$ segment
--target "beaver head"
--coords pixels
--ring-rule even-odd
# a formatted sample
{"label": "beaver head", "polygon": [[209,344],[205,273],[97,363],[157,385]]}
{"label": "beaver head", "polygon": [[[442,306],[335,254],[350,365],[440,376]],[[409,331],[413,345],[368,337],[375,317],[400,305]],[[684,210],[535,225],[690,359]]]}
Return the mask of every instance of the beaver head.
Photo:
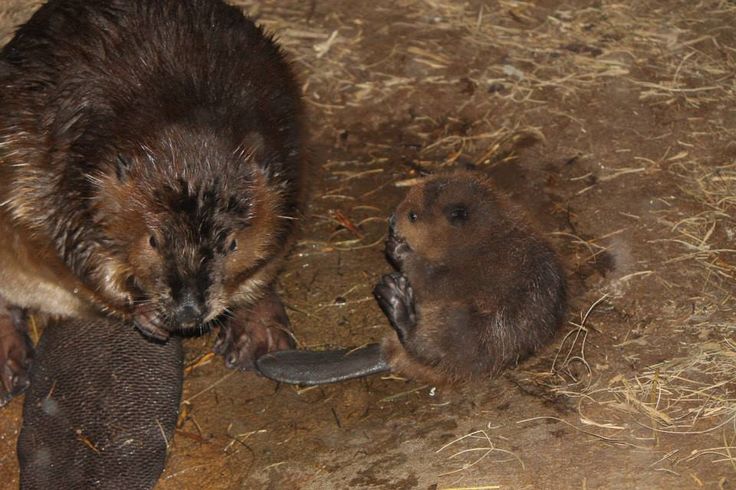
{"label": "beaver head", "polygon": [[109,164],[88,178],[94,184],[91,197],[99,239],[104,244],[95,252],[100,255],[96,281],[109,296],[123,300],[137,326],[148,335],[165,340],[171,331],[201,328],[225,312],[234,303],[251,301],[268,279],[262,272],[272,258],[279,253],[295,210],[287,206],[283,183],[278,184],[269,168],[262,138],[257,134],[249,134],[239,147],[233,148],[222,143],[222,139],[181,127],[170,127],[161,135],[143,144],[118,147],[104,158]]}
{"label": "beaver head", "polygon": [[482,244],[490,243],[503,232],[508,218],[492,188],[488,179],[477,174],[468,172],[458,172],[451,174],[439,174],[425,179],[411,188],[390,220],[389,255],[399,264],[408,254],[415,254],[430,262],[441,263],[463,258],[478,252]]}

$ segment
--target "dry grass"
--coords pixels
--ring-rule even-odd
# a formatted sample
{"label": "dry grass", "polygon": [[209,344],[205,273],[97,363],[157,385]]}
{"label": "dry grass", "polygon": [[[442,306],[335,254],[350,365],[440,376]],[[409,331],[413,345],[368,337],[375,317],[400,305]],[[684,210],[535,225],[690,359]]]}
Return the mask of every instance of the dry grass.
{"label": "dry grass", "polygon": [[[401,134],[409,135],[411,162],[394,161],[392,144],[366,140],[357,160],[339,158],[326,162],[328,188],[319,197],[326,212],[315,216],[318,226],[332,230],[325,239],[302,242],[308,253],[354,252],[382,246],[385,210],[374,205],[376,195],[387,188],[387,169],[403,163],[408,177],[395,185],[411,185],[417,175],[450,166],[470,164],[493,167],[515,160],[523,149],[534,144],[550,146],[549,136],[563,123],[585,134],[590,123],[574,104],[607,86],[632,95],[649,110],[677,110],[689,115],[700,109],[736,104],[736,48],[718,40],[736,14],[736,5],[727,1],[704,1],[685,9],[662,4],[643,9],[634,2],[606,2],[604,8],[558,9],[542,16],[534,2],[499,0],[492,8],[435,0],[410,1],[398,20],[392,10],[377,5],[375,13],[413,32],[379,55],[365,59],[367,37],[381,35],[366,28],[372,19],[350,19],[336,15],[322,23],[303,22],[309,7],[297,11],[245,2],[274,31],[304,72],[304,89],[312,109],[326,119],[319,136],[340,142],[348,134],[340,123],[340,114],[358,108],[365,113],[396,103]],[[591,305],[562,340],[550,373],[531,374],[551,391],[578,403],[578,421],[585,433],[610,443],[656,447],[660,434],[687,436],[722,430],[723,447],[699,448],[681,455],[676,448],[665,454],[669,472],[681,462],[713,454],[713,462],[734,465],[736,429],[736,354],[733,341],[735,250],[736,167],[731,156],[715,162],[708,145],[734,139],[734,127],[716,119],[706,120],[693,115],[688,128],[644,136],[662,143],[657,156],[638,154],[636,148],[617,149],[630,160],[602,162],[598,168],[570,178],[574,198],[586,197],[601,186],[662,176],[678,183],[677,193],[688,201],[686,206],[673,205],[655,214],[660,228],[647,239],[659,262],[628,273],[588,293]],[[667,318],[684,354],[637,369],[635,373],[599,373],[585,351],[597,349],[587,339],[601,333],[585,323],[597,306],[611,309],[633,292],[634,281],[648,281],[665,292],[679,289],[678,280],[690,283],[696,278],[696,300],[702,311],[685,319]],[[452,116],[443,118],[430,108],[407,118],[401,101],[458,85],[468,96],[451,108]],[[482,439],[483,444],[466,446],[454,455],[465,458],[458,472],[502,453],[483,430],[454,440],[441,450]],[[593,238],[566,232],[556,235],[591,261],[607,251],[611,237],[628,229],[619,227]],[[459,70],[457,45],[481,49],[488,62]],[[643,335],[617,343],[633,361],[656,340]],[[640,212],[622,206],[619,213],[639,224],[643,219]],[[573,158],[594,158],[586,148]],[[398,128],[375,123],[378,132]],[[457,38],[450,43],[429,31]],[[668,196],[652,196],[667,202]]]}
{"label": "dry grass", "polygon": [[493,463],[517,462],[523,471],[525,467],[524,462],[512,451],[498,447],[499,443],[492,439],[501,439],[501,443],[509,443],[502,437],[491,438],[491,427],[483,430],[478,430],[452,440],[438,449],[435,453],[452,452],[446,457],[456,463],[457,468],[438,475],[441,477],[453,475],[462,472],[484,462]]}
{"label": "dry grass", "polygon": [[[665,228],[647,242],[665,257],[652,270],[636,270],[616,280],[625,287],[614,295],[627,294],[629,280],[649,277],[666,291],[679,288],[676,279],[690,283],[696,276],[697,301],[703,311],[671,326],[686,354],[640,368],[634,375],[617,373],[601,377],[586,359],[586,340],[592,331],[585,325],[588,315],[605,296],[598,298],[564,338],[553,364],[551,391],[577,401],[580,425],[601,440],[656,447],[662,434],[684,437],[718,431],[723,435],[723,446],[669,452],[657,464],[668,461],[667,471],[676,471],[678,464],[711,455],[711,461],[736,467],[736,353],[734,349],[734,274],[736,267],[735,235],[736,175],[732,156],[716,162],[707,145],[734,139],[735,128],[714,120],[695,125],[684,140],[662,138],[661,155],[655,159],[636,155],[628,165],[602,167],[594,184],[580,187],[579,196],[604,183],[637,175],[651,176],[663,171],[675,180],[688,205],[657,212],[657,221]],[[717,41],[723,25],[700,26],[697,37],[688,32],[717,17],[733,18],[736,8],[732,2],[701,2],[695,6],[703,15],[682,16],[682,11],[663,6],[644,13],[627,3],[607,3],[605,15],[596,7],[580,11],[558,11],[541,22],[534,18],[534,3],[504,0],[498,3],[517,23],[480,9],[474,12],[443,2],[429,2],[444,29],[461,34],[463,41],[493,50],[502,49],[509,53],[505,63],[494,63],[468,77],[471,85],[492,87],[497,106],[514,107],[516,119],[504,127],[489,118],[477,121],[463,133],[449,125],[445,134],[425,128],[442,126],[436,121],[422,121],[408,128],[423,143],[415,164],[424,171],[464,162],[497,165],[516,157],[514,143],[531,134],[534,141],[546,143],[548,128],[528,122],[535,111],[546,110],[558,119],[567,119],[585,131],[585,122],[577,115],[549,105],[550,96],[574,100],[607,83],[619,84],[638,94],[638,100],[650,107],[679,107],[683,111],[736,103],[734,49]],[[421,90],[422,82],[392,78],[390,85],[382,80],[362,81],[353,104],[367,104],[371,97],[388,100],[387,92]],[[412,45],[406,48],[416,62],[437,71],[425,83],[440,83],[452,60],[440,50],[427,51]],[[605,251],[606,236],[585,239],[567,234],[567,239],[587,251],[588,261]],[[636,349],[657,347],[646,336],[622,341],[636,358]],[[465,465],[474,465],[497,449],[490,443],[471,449],[482,454]],[[605,44],[593,26],[609,29]],[[480,430],[466,437],[489,437]],[[593,173],[577,177],[583,183]],[[543,372],[537,376],[549,380]]]}
{"label": "dry grass", "polygon": [[[385,231],[385,217],[405,186],[422,173],[471,164],[492,170],[517,161],[527,152],[564,161],[555,193],[574,210],[564,210],[583,232],[565,229],[552,237],[571,250],[573,266],[590,263],[612,251],[612,240],[627,240],[643,258],[619,275],[587,282],[573,301],[570,326],[560,337],[551,361],[524,375],[574,408],[573,414],[542,418],[521,414],[513,430],[522,431],[543,419],[558,422],[599,444],[649,450],[656,455],[652,470],[681,473],[692,465],[736,471],[736,305],[734,293],[736,277],[736,125],[730,108],[736,107],[736,44],[730,32],[736,22],[736,3],[726,0],[656,2],[648,1],[558,2],[552,9],[530,1],[459,2],[448,0],[406,0],[378,3],[353,14],[351,3],[232,1],[275,32],[300,74],[324,173],[305,239],[298,244],[297,256],[308,261],[340,256],[360,263],[380,253]],[[438,457],[453,475],[485,470],[493,462],[510,471],[530,471],[534,464],[513,452],[504,437],[482,422],[481,427],[438,447]],[[315,325],[332,325],[335,312],[370,302],[370,276],[356,274],[351,286],[323,292],[319,298],[287,299],[296,318]],[[654,203],[649,211],[616,193],[637,185]],[[28,2],[18,0],[0,8],[0,22],[29,13]],[[186,401],[207,399],[229,376],[215,377]],[[227,450],[239,449],[255,431],[229,435]],[[312,348],[340,336],[323,331],[303,344]],[[386,397],[383,401],[402,401],[421,387]],[[362,325],[379,337],[386,325]],[[595,113],[587,106],[599,100],[610,102]],[[281,282],[288,283],[299,273],[291,268]],[[210,361],[204,357],[190,367],[194,370]]]}

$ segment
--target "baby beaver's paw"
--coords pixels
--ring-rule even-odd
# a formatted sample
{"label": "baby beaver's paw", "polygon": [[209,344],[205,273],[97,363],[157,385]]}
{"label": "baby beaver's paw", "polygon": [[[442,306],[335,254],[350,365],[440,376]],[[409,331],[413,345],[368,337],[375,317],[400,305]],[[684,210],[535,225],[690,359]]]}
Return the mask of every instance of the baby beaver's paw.
{"label": "baby beaver's paw", "polygon": [[405,240],[399,237],[396,233],[392,225],[389,229],[389,233],[385,243],[385,254],[391,264],[397,269],[401,269],[404,262],[408,256],[413,252]]}
{"label": "baby beaver's paw", "polygon": [[255,369],[255,360],[270,352],[295,348],[295,344],[289,328],[289,321],[282,304],[276,293],[269,293],[250,308],[240,308],[235,310],[220,329],[213,349],[215,353],[223,356],[226,367],[246,371]]}
{"label": "baby beaver's paw", "polygon": [[33,346],[27,332],[26,317],[20,310],[16,311],[9,310],[6,314],[0,315],[0,407],[4,406],[14,397],[24,392],[30,384],[29,371],[33,356]]}
{"label": "baby beaver's paw", "polygon": [[400,341],[404,343],[415,329],[417,321],[415,307],[413,289],[405,275],[396,272],[383,276],[373,291],[375,297],[382,310],[389,320],[392,326],[396,331]]}

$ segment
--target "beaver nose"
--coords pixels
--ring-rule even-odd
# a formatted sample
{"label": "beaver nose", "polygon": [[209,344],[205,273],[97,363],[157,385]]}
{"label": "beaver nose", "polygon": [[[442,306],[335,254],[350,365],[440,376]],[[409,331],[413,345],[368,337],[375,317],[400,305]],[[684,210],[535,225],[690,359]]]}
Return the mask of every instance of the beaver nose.
{"label": "beaver nose", "polygon": [[183,294],[174,310],[174,318],[179,325],[184,328],[188,328],[201,323],[203,315],[203,308],[193,293],[188,291]]}
{"label": "beaver nose", "polygon": [[194,326],[202,322],[202,312],[200,307],[195,304],[189,303],[181,306],[175,311],[175,317],[180,326],[186,328]]}
{"label": "beaver nose", "polygon": [[388,220],[389,229],[392,231],[394,230],[395,225],[396,221],[395,214],[392,213]]}

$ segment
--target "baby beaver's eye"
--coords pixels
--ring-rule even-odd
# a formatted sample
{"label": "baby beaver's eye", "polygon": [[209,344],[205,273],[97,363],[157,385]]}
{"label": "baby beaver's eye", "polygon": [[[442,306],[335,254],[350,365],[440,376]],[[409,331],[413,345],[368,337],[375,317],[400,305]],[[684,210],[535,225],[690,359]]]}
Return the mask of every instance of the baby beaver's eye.
{"label": "baby beaver's eye", "polygon": [[228,247],[228,252],[233,252],[237,250],[237,241],[236,239],[232,239]]}
{"label": "baby beaver's eye", "polygon": [[414,211],[409,211],[408,216],[409,221],[413,223],[417,221],[418,216],[417,215]]}
{"label": "baby beaver's eye", "polygon": [[150,234],[149,239],[149,244],[152,249],[157,249],[158,247],[158,242],[154,236]]}
{"label": "baby beaver's eye", "polygon": [[468,220],[468,210],[466,206],[462,204],[454,204],[445,208],[445,212],[448,220],[452,225],[457,226],[461,225]]}

